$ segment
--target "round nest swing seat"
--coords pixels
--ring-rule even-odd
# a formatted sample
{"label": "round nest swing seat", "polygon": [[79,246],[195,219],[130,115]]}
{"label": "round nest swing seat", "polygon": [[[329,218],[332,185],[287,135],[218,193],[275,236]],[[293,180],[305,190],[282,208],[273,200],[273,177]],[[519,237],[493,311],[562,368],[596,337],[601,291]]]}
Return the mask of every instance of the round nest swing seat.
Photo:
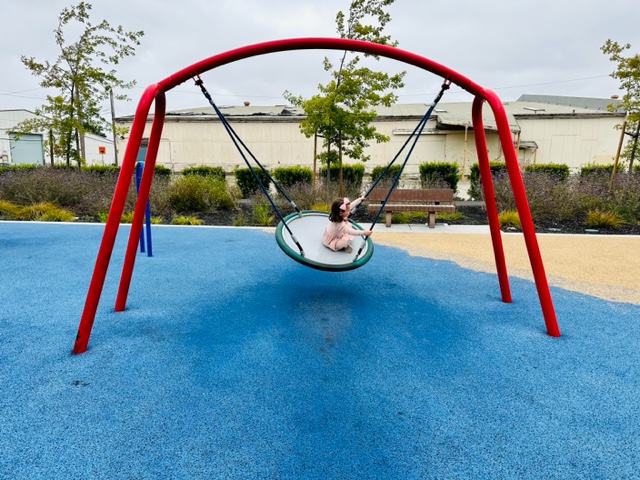
{"label": "round nest swing seat", "polygon": [[[323,245],[322,240],[324,229],[328,221],[328,213],[323,211],[305,210],[299,213],[295,212],[285,217],[278,225],[276,229],[276,239],[279,246],[289,257],[302,264],[322,271],[344,271],[356,269],[368,262],[373,253],[373,243],[369,237],[361,236],[354,236],[351,242],[353,251],[349,253],[343,251],[334,251]],[[349,219],[352,227],[363,230],[361,226]],[[296,240],[304,250],[302,254],[299,249]]]}

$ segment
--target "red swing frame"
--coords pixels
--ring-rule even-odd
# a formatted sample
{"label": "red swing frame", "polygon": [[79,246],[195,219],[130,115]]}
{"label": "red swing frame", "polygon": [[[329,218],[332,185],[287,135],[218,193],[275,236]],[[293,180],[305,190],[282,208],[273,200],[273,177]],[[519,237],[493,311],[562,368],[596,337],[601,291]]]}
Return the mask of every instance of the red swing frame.
{"label": "red swing frame", "polygon": [[482,118],[483,103],[488,103],[493,112],[514,197],[548,335],[556,337],[560,334],[545,272],[506,114],[501,101],[495,93],[478,85],[466,77],[432,60],[395,47],[351,39],[313,37],[275,40],[241,47],[212,56],[185,68],[145,89],[137,106],[104,231],[93,271],[72,352],[76,354],[86,351],[120,222],[126,198],[151,106],[154,103],[154,112],[144,165],[114,307],[115,311],[123,311],[125,307],[137,251],[137,245],[144,217],[165,118],[166,104],[165,93],[178,85],[212,69],[250,57],[285,51],[319,49],[355,51],[390,58],[434,73],[467,91],[475,97],[472,106],[472,123],[485,202],[502,301],[508,303],[512,302],[508,278]]}

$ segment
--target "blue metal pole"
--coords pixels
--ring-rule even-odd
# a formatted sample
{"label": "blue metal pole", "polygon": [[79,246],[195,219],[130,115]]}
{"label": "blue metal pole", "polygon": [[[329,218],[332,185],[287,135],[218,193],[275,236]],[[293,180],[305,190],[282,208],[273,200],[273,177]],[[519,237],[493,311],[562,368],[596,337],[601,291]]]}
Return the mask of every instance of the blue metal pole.
{"label": "blue metal pole", "polygon": [[[138,193],[140,185],[141,178],[144,165],[144,161],[137,161],[135,168],[136,192]],[[140,252],[143,253],[145,252],[145,248],[144,229],[141,229],[140,234]],[[148,220],[148,214],[145,210],[145,215]],[[148,203],[147,206],[148,208]]]}
{"label": "blue metal pole", "polygon": [[[147,201],[145,210],[146,226],[146,234],[147,256],[150,257],[152,256],[151,227],[150,216],[150,203],[148,199]],[[141,228],[141,240],[142,238],[142,229]]]}

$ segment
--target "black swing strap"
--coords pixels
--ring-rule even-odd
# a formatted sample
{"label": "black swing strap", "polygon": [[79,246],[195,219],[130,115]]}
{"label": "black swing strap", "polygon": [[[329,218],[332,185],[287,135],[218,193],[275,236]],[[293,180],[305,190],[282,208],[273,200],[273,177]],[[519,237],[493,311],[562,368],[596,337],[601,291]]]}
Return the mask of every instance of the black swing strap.
{"label": "black swing strap", "polygon": [[[376,214],[369,229],[373,230],[387,203],[393,190],[396,186],[403,171],[427,122],[436,106],[441,99],[445,91],[450,87],[451,81],[446,78],[442,85],[441,89],[430,107],[404,143],[392,160],[373,183],[364,196],[366,198],[384,176],[408,144],[412,142],[409,150],[406,155],[405,159],[395,176],[391,185],[380,208]],[[359,257],[364,247],[360,247],[355,258]]]}
{"label": "black swing strap", "polygon": [[380,217],[389,198],[393,190],[396,186],[403,171],[410,157],[425,126],[433,111],[441,99],[444,93],[450,86],[451,80],[444,79],[441,89],[428,110],[414,129],[396,155],[374,182],[364,196],[366,197],[383,177],[399,156],[411,140],[411,146],[400,168],[394,177],[392,184],[388,191],[382,204],[376,215],[370,228],[372,230]]}
{"label": "black swing strap", "polygon": [[269,173],[267,169],[262,165],[238,135],[233,129],[220,110],[205,87],[200,77],[197,74],[194,78],[195,84],[200,87],[203,94],[215,111],[245,163],[249,169],[280,220],[288,231],[299,250],[301,255],[304,256],[304,250],[285,221],[282,214],[269,194],[266,187],[246,157],[245,150],[273,184],[281,195],[282,194],[300,216],[301,211]]}

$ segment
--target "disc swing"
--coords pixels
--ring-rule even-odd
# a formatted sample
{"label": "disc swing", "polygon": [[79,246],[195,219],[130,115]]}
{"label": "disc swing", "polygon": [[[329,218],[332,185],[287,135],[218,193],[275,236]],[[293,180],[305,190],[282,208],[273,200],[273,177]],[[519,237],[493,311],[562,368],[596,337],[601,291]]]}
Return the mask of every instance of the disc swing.
{"label": "disc swing", "polygon": [[[363,235],[353,238],[351,242],[355,254],[342,251],[336,252],[324,246],[321,241],[324,229],[328,221],[328,213],[323,211],[304,211],[299,213],[293,213],[283,219],[276,228],[276,240],[283,251],[293,259],[305,265],[318,269],[328,271],[343,271],[355,269],[365,264],[371,257],[373,253],[373,243],[371,238]],[[418,139],[433,111],[450,84],[450,80],[445,80],[439,93],[431,106],[392,160],[375,180],[364,196],[365,198],[384,176],[411,140],[414,140],[400,169],[396,174],[389,190],[369,229],[373,229],[385,206],[393,189],[396,185],[405,166],[409,159]],[[295,238],[305,245],[306,249],[303,256],[295,250]],[[349,221],[354,228],[362,230],[360,225],[349,219]],[[292,231],[297,234],[294,238]]]}
{"label": "disc swing", "polygon": [[[300,210],[297,206],[254,155],[231,126],[206,89],[200,76],[194,76],[195,83],[213,108],[239,153],[262,191],[280,220],[275,231],[276,241],[285,254],[294,260],[306,266],[323,271],[346,271],[355,269],[367,263],[373,254],[373,243],[370,237],[364,235],[356,236],[351,240],[352,250],[355,254],[342,251],[334,251],[322,244],[322,236],[329,218],[328,211]],[[374,218],[370,230],[374,228],[414,149],[418,139],[433,111],[450,84],[450,80],[445,80],[439,93],[428,110],[392,160],[375,180],[364,196],[366,198],[388,171],[408,144],[413,141],[404,161],[395,176],[387,194]],[[282,214],[271,197],[269,191],[249,161],[247,155],[252,159],[278,191],[290,204],[294,212],[286,216]],[[348,218],[352,227],[358,230],[363,230],[362,226]]]}
{"label": "disc swing", "polygon": [[449,89],[451,82],[449,79],[445,79],[439,92],[432,103],[430,107],[403,144],[389,164],[383,170],[373,182],[367,191],[363,196],[366,198],[390,169],[407,145],[411,142],[411,146],[408,151],[403,162],[394,177],[390,187],[375,216],[369,229],[373,230],[389,199],[393,190],[396,186],[422,132],[433,111],[441,99],[447,89]]}

